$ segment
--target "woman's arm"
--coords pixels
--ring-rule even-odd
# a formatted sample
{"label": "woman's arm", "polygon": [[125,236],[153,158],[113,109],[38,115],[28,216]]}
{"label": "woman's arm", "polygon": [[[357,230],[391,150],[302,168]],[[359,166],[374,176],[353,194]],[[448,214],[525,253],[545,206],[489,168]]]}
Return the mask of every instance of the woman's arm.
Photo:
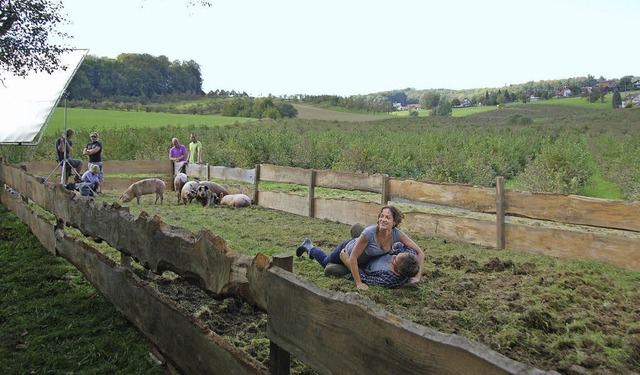
{"label": "woman's arm", "polygon": [[364,283],[362,281],[359,274],[358,257],[362,254],[368,243],[367,239],[361,234],[356,241],[355,245],[349,257],[349,268],[356,283],[357,288],[363,290],[367,290],[368,286]]}

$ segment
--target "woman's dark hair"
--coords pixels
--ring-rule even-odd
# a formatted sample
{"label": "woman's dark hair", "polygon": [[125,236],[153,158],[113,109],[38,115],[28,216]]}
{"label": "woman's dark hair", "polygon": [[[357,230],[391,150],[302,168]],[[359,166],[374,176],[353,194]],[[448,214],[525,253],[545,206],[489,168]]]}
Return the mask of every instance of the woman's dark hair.
{"label": "woman's dark hair", "polygon": [[390,205],[389,205],[382,207],[378,215],[380,218],[380,214],[385,210],[383,209],[388,209],[391,211],[393,218],[394,223],[395,221],[395,227],[398,227],[402,221],[404,217],[404,214],[399,209],[394,206]]}

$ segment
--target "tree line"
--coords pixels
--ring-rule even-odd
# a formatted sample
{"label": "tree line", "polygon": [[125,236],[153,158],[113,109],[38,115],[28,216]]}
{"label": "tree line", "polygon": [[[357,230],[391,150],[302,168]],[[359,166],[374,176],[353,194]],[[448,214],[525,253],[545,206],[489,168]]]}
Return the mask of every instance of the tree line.
{"label": "tree line", "polygon": [[68,88],[68,98],[72,100],[83,100],[96,101],[106,99],[116,99],[120,97],[131,97],[152,98],[157,96],[187,93],[202,94],[202,76],[199,64],[192,60],[186,61],[171,61],[164,55],[156,56],[145,54],[122,53],[115,59],[104,57],[87,56],[76,73]]}

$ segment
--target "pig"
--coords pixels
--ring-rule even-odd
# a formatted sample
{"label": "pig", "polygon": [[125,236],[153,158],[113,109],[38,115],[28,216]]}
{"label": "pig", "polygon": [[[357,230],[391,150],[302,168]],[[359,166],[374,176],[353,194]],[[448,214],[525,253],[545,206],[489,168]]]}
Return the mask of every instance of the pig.
{"label": "pig", "polygon": [[215,204],[219,203],[220,199],[217,195],[212,192],[207,185],[200,184],[197,189],[197,191],[195,199],[203,205],[208,207]]}
{"label": "pig", "polygon": [[246,207],[251,205],[251,199],[247,195],[243,194],[229,194],[222,197],[220,204],[229,206],[242,207]]}
{"label": "pig", "polygon": [[200,181],[200,185],[202,185],[207,186],[212,193],[217,196],[217,198],[218,204],[222,197],[228,194],[228,192],[224,187],[217,183],[209,181]]}
{"label": "pig", "polygon": [[148,179],[144,179],[134,183],[127,188],[121,196],[120,198],[123,202],[127,202],[131,201],[134,197],[137,199],[137,203],[140,204],[140,196],[148,194],[156,193],[155,205],[159,198],[162,205],[165,189],[166,191],[166,186],[163,180],[156,178],[150,178]]}
{"label": "pig", "polygon": [[184,173],[179,173],[175,176],[174,181],[174,189],[177,193],[178,204],[179,203],[180,203],[182,187],[186,184],[188,180],[188,176]]}
{"label": "pig", "polygon": [[191,203],[194,198],[195,198],[197,194],[197,190],[199,185],[197,181],[189,181],[182,187],[181,192],[181,200],[184,204]]}

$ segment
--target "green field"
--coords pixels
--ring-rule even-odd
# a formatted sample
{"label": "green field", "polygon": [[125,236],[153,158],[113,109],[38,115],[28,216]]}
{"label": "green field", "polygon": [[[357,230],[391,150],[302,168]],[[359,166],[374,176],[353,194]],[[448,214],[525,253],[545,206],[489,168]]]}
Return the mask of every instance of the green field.
{"label": "green field", "polygon": [[[152,128],[170,126],[182,127],[187,126],[216,126],[255,121],[256,119],[236,117],[212,116],[148,112],[106,110],[75,108],[66,108],[66,126],[75,130],[81,134],[93,131],[114,130],[122,130],[130,128]],[[65,124],[65,108],[59,106],[55,111],[47,127],[46,134],[61,134]]]}

